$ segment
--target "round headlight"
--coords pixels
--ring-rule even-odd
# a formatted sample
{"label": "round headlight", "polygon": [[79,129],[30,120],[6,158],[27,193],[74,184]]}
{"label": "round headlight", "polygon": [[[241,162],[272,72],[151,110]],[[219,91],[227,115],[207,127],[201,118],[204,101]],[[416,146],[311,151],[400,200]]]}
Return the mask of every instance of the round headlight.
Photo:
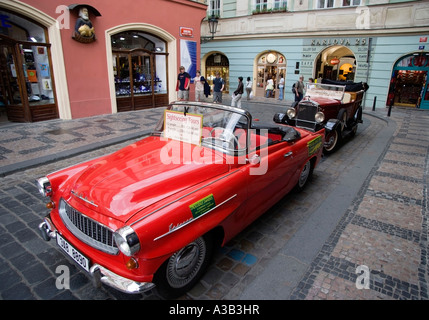
{"label": "round headlight", "polygon": [[52,188],[49,180],[47,177],[43,177],[36,180],[36,183],[39,191],[42,196],[48,197],[52,195]]}
{"label": "round headlight", "polygon": [[137,235],[131,227],[127,226],[124,227],[119,229],[114,233],[114,238],[117,245],[120,251],[127,256],[131,256],[138,252],[140,248],[140,245],[139,240]]}
{"label": "round headlight", "polygon": [[296,110],[295,109],[290,107],[289,109],[288,107],[287,113],[287,117],[288,115],[289,119],[291,119],[295,118],[296,114]]}
{"label": "round headlight", "polygon": [[318,123],[322,123],[325,119],[324,113],[322,112],[317,112],[315,115],[315,121]]}

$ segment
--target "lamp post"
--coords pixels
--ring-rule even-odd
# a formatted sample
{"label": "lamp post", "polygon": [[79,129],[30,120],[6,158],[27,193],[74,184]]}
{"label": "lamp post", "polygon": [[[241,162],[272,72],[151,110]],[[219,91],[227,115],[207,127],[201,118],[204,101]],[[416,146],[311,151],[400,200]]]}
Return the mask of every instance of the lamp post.
{"label": "lamp post", "polygon": [[209,31],[212,37],[201,37],[201,43],[205,43],[210,41],[214,39],[214,34],[215,34],[217,30],[218,20],[215,15],[213,15],[208,19]]}

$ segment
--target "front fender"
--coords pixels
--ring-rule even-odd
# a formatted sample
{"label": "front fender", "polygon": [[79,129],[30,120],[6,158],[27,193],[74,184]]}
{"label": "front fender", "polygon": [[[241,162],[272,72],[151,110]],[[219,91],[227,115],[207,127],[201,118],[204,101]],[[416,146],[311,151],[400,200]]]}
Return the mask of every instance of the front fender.
{"label": "front fender", "polygon": [[337,130],[341,123],[341,121],[337,119],[329,119],[327,123],[325,125],[326,134],[330,133],[331,132]]}

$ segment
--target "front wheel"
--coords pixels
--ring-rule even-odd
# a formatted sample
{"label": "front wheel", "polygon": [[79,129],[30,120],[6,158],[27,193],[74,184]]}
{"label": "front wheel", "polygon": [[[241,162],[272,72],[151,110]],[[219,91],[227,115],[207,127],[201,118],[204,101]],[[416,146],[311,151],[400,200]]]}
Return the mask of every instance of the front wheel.
{"label": "front wheel", "polygon": [[331,131],[326,135],[325,139],[324,148],[324,152],[327,154],[334,152],[334,151],[338,145],[341,139],[340,137],[341,137],[340,129],[338,128],[336,129]]}
{"label": "front wheel", "polygon": [[209,236],[203,236],[198,238],[173,254],[161,267],[155,275],[154,281],[158,292],[161,296],[167,299],[172,299],[181,296],[191,289],[197,282],[205,270],[210,260],[213,249],[213,242]]}

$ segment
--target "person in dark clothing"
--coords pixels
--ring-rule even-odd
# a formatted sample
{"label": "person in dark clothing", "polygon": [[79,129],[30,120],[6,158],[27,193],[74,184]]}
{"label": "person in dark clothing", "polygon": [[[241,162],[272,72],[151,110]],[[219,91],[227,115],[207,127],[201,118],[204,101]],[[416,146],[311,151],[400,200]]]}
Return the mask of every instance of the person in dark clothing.
{"label": "person in dark clothing", "polygon": [[186,72],[185,71],[185,67],[181,66],[179,69],[180,72],[177,79],[176,91],[178,91],[178,101],[183,100],[188,101],[189,99],[189,90],[191,79],[190,75]]}
{"label": "person in dark clothing", "polygon": [[232,95],[231,106],[241,108],[241,102],[242,96],[244,89],[243,81],[243,77],[239,76],[241,77],[238,77],[238,86],[237,88]]}

